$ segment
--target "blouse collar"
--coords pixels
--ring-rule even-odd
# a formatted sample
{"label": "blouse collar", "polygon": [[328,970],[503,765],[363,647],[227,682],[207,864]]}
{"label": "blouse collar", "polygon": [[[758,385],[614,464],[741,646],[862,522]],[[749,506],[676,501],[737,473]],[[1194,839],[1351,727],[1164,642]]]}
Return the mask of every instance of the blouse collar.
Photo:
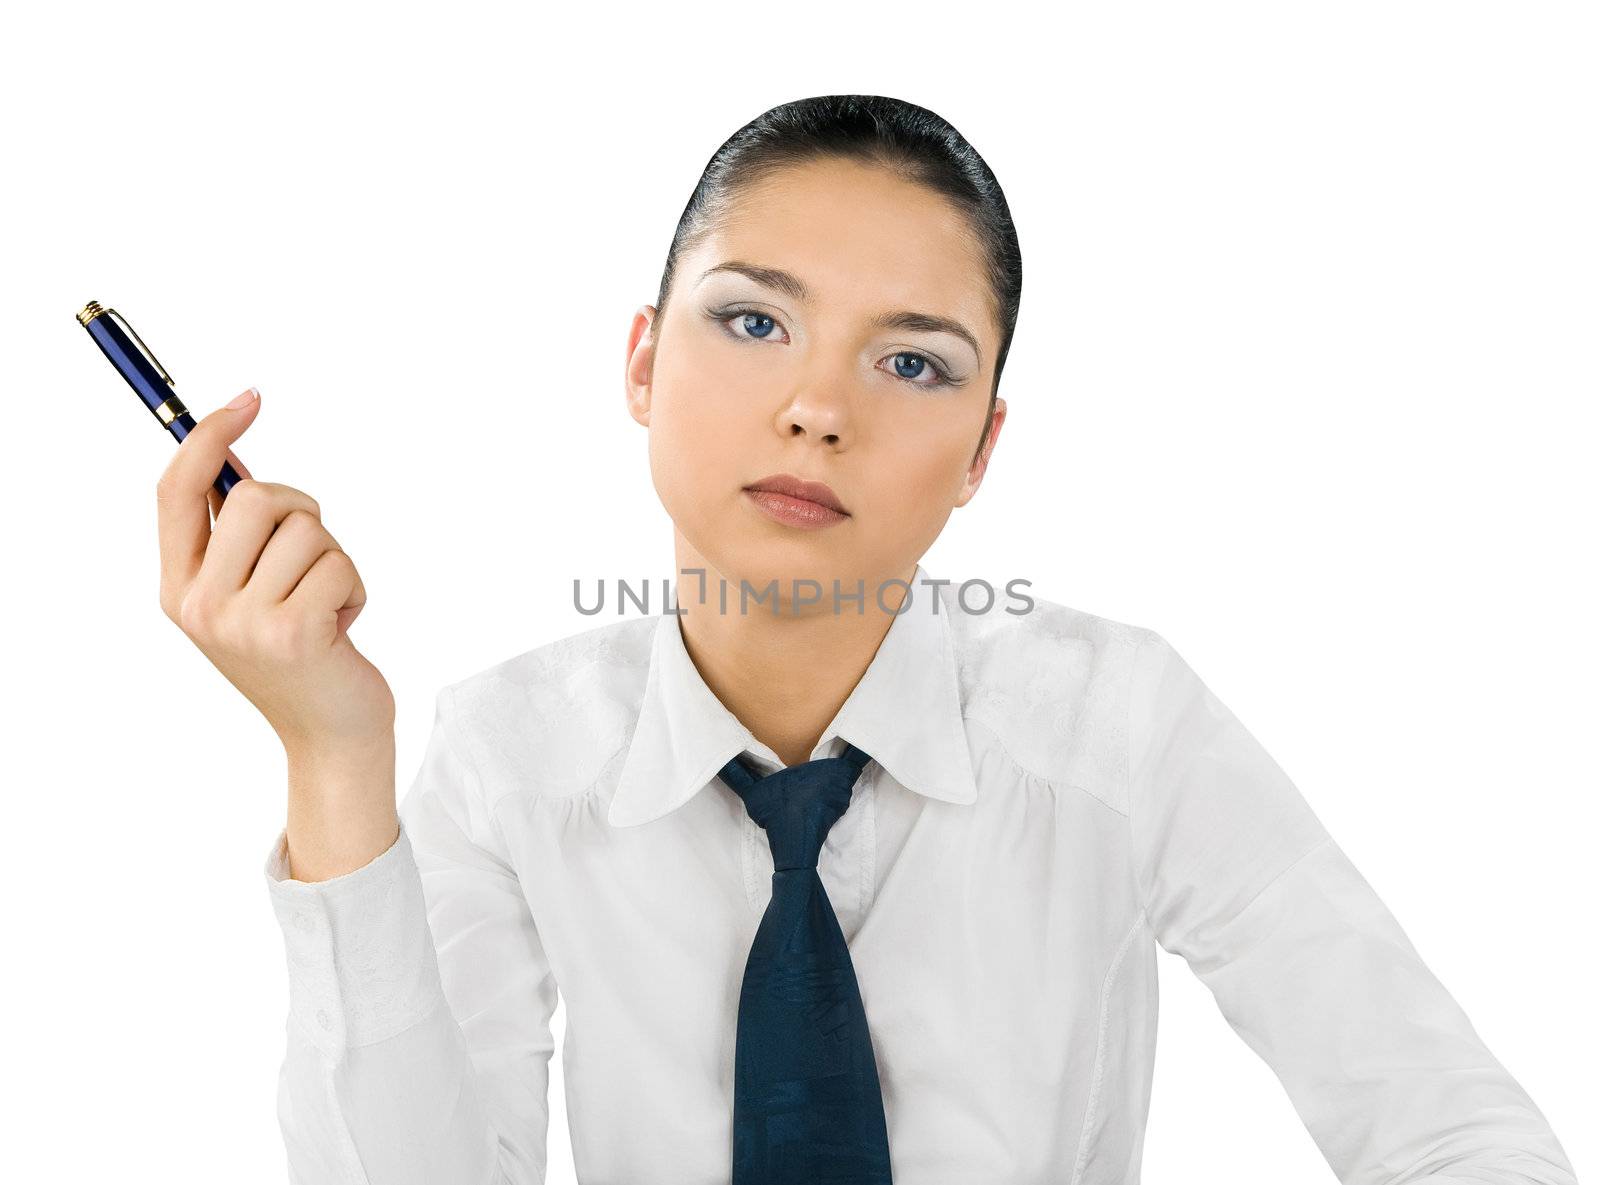
{"label": "blouse collar", "polygon": [[[848,741],[870,754],[899,784],[932,799],[970,805],[978,794],[963,719],[949,602],[928,579],[919,563],[904,609],[893,619],[871,663],[819,739],[810,759],[834,756]],[[647,823],[675,810],[709,784],[723,765],[741,752],[749,752],[774,770],[783,764],[773,750],[755,737],[709,689],[686,650],[677,613],[658,615],[642,705],[606,819],[616,827]]]}

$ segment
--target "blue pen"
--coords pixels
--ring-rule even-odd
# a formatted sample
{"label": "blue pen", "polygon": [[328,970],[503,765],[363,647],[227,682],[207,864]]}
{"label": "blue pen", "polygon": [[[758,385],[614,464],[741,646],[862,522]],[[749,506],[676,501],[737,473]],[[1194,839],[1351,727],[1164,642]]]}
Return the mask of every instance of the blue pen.
{"label": "blue pen", "polygon": [[[195,421],[175,392],[173,380],[132,328],[114,309],[108,309],[91,300],[76,316],[112,364],[161,423],[180,443],[195,426]],[[213,486],[224,499],[241,477],[226,459]]]}

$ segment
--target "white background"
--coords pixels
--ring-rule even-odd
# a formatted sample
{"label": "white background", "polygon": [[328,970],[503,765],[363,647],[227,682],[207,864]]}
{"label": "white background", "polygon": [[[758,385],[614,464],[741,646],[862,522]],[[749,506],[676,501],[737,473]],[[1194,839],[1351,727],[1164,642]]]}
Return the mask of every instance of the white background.
{"label": "white background", "polygon": [[[1014,5],[600,6],[581,18],[514,5],[63,5],[10,16],[0,50],[6,173],[0,321],[4,353],[6,851],[8,1180],[99,1179],[159,1168],[163,1181],[285,1179],[274,1105],[287,996],[283,951],[260,871],[285,809],[283,754],[268,726],[158,610],[154,485],[173,448],[72,318],[90,298],[119,309],[147,339],[197,418],[254,383],[264,406],[236,448],[257,477],[306,488],[362,571],[371,600],[351,635],[397,689],[402,790],[417,767],[439,685],[596,622],[571,609],[572,578],[659,579],[671,570],[670,535],[622,389],[628,319],[654,297],[671,232],[705,161],[727,135],[771,105],[816,93],[883,92],[934,108],[971,139],[1005,185],[1025,252],[1023,312],[1001,390],[1011,411],[985,485],[924,560],[936,577],[1030,578],[1036,595],[1163,632],[1281,763],[1553,1126],[1582,1175],[1597,1162],[1593,951],[1597,685],[1595,554],[1600,33],[1592,4],[1391,3],[1098,5],[1051,12]],[[1332,1179],[1274,1077],[1228,1027],[1184,962],[1163,952],[1160,1051],[1145,1159],[1146,1181]],[[558,1059],[552,1089],[551,1182],[572,1182]]]}

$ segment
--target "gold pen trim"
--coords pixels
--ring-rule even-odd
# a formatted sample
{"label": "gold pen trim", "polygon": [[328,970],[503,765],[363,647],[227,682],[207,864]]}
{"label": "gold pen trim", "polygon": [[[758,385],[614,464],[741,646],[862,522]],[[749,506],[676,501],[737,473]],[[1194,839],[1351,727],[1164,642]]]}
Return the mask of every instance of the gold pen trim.
{"label": "gold pen trim", "polygon": [[108,309],[104,312],[126,333],[153,368],[169,387],[175,386],[174,380],[127,321],[113,309]]}

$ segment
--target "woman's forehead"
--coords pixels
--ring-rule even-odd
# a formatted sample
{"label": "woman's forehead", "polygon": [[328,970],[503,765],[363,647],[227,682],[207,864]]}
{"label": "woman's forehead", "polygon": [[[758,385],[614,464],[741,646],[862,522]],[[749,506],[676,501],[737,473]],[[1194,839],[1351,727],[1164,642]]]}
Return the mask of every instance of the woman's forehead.
{"label": "woman's forehead", "polygon": [[845,236],[875,241],[889,237],[912,241],[922,247],[941,247],[945,252],[976,251],[979,245],[968,216],[948,198],[925,185],[898,175],[886,167],[832,158],[794,164],[771,170],[735,190],[720,213],[719,226],[731,238],[780,232],[807,234],[812,238]]}

